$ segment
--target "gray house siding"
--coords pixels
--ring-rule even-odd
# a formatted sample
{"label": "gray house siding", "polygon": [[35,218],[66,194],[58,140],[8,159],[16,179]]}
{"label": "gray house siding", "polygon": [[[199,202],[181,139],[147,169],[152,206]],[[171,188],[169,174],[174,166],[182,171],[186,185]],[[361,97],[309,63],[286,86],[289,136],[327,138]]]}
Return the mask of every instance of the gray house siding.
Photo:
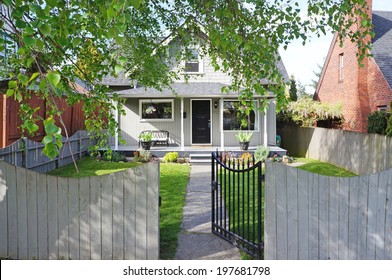
{"label": "gray house siding", "polygon": [[[121,136],[127,143],[126,145],[134,146],[138,145],[138,136],[142,130],[165,130],[169,131],[170,137],[170,145],[180,146],[181,142],[181,99],[173,96],[174,104],[174,120],[164,121],[152,121],[148,122],[140,120],[139,109],[139,101],[148,99],[150,98],[127,98],[124,105],[125,115],[120,117]],[[220,98],[184,98],[184,111],[186,115],[184,119],[184,145],[189,147],[192,143],[191,138],[191,104],[192,100],[211,100],[212,121],[211,140],[213,146],[220,146],[221,136],[220,120],[222,116],[220,116]],[[268,145],[275,145],[276,124],[274,103],[272,103],[267,114],[268,118]],[[261,112],[257,112],[258,124],[259,129],[254,132],[250,145],[254,146],[263,145],[264,127],[264,114]],[[238,146],[238,141],[235,135],[239,131],[224,131],[224,146]],[[215,101],[219,104],[218,108],[214,108]],[[232,100],[231,97],[226,100]]]}

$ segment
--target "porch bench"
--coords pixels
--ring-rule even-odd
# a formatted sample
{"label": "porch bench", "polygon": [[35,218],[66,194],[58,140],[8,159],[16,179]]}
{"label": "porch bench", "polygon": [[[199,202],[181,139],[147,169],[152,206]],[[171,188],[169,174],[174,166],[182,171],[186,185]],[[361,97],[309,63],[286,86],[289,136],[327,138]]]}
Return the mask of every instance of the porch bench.
{"label": "porch bench", "polygon": [[[143,131],[139,134],[142,134],[146,132],[151,132],[152,134],[152,141],[151,141],[153,146],[160,145],[166,145],[168,148],[169,144],[169,131],[163,130],[147,130]],[[139,147],[140,145],[140,139],[139,141]]]}

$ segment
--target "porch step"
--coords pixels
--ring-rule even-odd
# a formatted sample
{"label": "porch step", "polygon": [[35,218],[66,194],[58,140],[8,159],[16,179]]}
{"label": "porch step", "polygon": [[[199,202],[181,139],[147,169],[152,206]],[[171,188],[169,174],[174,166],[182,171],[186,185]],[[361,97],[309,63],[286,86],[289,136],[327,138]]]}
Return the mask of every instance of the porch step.
{"label": "porch step", "polygon": [[210,163],[211,161],[211,153],[192,153],[194,154],[190,154],[189,157],[190,163]]}

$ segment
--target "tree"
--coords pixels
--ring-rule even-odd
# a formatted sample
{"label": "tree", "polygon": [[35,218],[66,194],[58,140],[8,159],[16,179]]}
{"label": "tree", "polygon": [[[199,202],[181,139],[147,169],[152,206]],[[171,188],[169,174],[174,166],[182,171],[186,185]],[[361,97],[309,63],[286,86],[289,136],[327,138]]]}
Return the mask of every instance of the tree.
{"label": "tree", "polygon": [[289,88],[290,101],[297,101],[298,98],[297,93],[297,89],[295,77],[292,75],[290,78],[290,90]]}
{"label": "tree", "polygon": [[[46,135],[44,143],[48,155],[55,156],[59,144],[51,140],[57,139],[60,129],[52,121],[59,112],[56,107],[55,97],[65,94],[70,104],[83,99],[87,127],[93,134],[102,136],[99,146],[107,143],[106,134],[99,133],[106,126],[110,135],[118,132],[112,110],[121,109],[121,100],[115,95],[108,95],[108,89],[100,83],[105,75],[117,75],[123,70],[132,78],[142,81],[145,85],[157,88],[171,84],[179,74],[165,64],[168,47],[163,38],[169,36],[178,40],[186,51],[178,53],[178,60],[188,55],[195,38],[199,38],[202,53],[211,57],[215,69],[224,71],[232,77],[232,84],[225,89],[239,91],[242,100],[250,100],[254,93],[264,96],[270,91],[276,95],[278,108],[285,102],[285,86],[276,65],[280,57],[278,51],[279,45],[287,48],[292,40],[300,38],[305,45],[311,34],[321,35],[328,28],[339,33],[341,41],[346,35],[357,43],[359,62],[366,56],[370,47],[369,37],[372,33],[365,0],[354,0],[328,1],[308,0],[307,17],[303,17],[298,3],[286,0],[249,0],[245,1],[231,0],[180,1],[154,0],[150,1],[140,0],[108,1],[70,0],[3,0],[0,12],[0,28],[13,40],[0,39],[0,53],[12,43],[17,43],[17,51],[9,54],[8,88],[6,96],[12,96],[25,105],[30,97],[27,89],[34,89],[39,97],[48,100],[53,109],[44,122]],[[91,90],[88,95],[75,94],[72,85],[81,76]],[[37,130],[34,119],[26,117],[28,124],[23,127],[32,134]],[[266,79],[274,84],[267,88],[259,82]],[[82,67],[88,61],[88,68]]]}
{"label": "tree", "polygon": [[[317,89],[317,86],[322,73],[323,67],[322,65],[318,64],[317,65],[317,69],[312,71],[315,76],[315,78],[311,80],[311,82],[310,86],[315,90]],[[324,59],[325,61],[325,58]]]}

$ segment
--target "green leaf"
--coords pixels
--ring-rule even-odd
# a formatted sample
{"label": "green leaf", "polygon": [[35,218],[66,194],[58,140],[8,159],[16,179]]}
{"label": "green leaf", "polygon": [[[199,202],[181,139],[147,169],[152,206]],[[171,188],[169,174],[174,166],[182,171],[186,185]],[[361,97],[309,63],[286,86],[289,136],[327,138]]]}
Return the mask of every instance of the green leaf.
{"label": "green leaf", "polygon": [[45,90],[47,85],[46,84],[46,80],[44,79],[42,79],[39,84],[39,87],[41,91],[44,91]]}
{"label": "green leaf", "polygon": [[115,68],[115,73],[117,74],[123,70],[124,68],[124,67],[120,65],[116,65]]}
{"label": "green leaf", "polygon": [[45,130],[46,134],[51,135],[52,135],[57,133],[59,129],[59,127],[58,127],[53,123],[49,123],[45,125]]}
{"label": "green leaf", "polygon": [[20,82],[25,86],[27,86],[28,82],[29,82],[29,78],[25,75],[21,73],[19,73],[17,77]]}
{"label": "green leaf", "polygon": [[16,100],[18,100],[19,103],[22,102],[23,98],[21,93],[19,91],[15,93],[17,94],[15,96]]}
{"label": "green leaf", "polygon": [[51,159],[53,159],[58,155],[59,151],[57,147],[54,143],[50,143],[46,144],[43,150],[43,153]]}
{"label": "green leaf", "polygon": [[26,46],[30,47],[35,45],[36,41],[36,39],[30,36],[27,36],[23,37],[23,42],[24,42]]}
{"label": "green leaf", "polygon": [[29,83],[37,78],[40,74],[39,72],[36,72],[32,74],[28,82],[29,82]]}
{"label": "green leaf", "polygon": [[30,122],[27,123],[26,127],[28,130],[30,134],[32,134],[38,130],[39,129],[38,125],[30,121]]}
{"label": "green leaf", "polygon": [[15,91],[14,89],[8,89],[6,93],[6,97],[9,97],[13,95]]}
{"label": "green leaf", "polygon": [[17,87],[17,81],[13,80],[9,81],[8,87],[9,89],[13,89]]}
{"label": "green leaf", "polygon": [[25,32],[23,32],[27,35],[32,35],[36,32],[35,31],[32,27],[28,26],[25,28]]}
{"label": "green leaf", "polygon": [[43,138],[42,143],[46,145],[53,142],[53,137],[51,135],[47,135]]}
{"label": "green leaf", "polygon": [[46,36],[50,35],[51,31],[51,27],[49,25],[43,24],[45,25],[42,25],[40,29],[42,33]]}
{"label": "green leaf", "polygon": [[55,87],[59,84],[61,77],[59,73],[58,72],[50,71],[49,71],[47,75],[47,78],[50,83]]}

